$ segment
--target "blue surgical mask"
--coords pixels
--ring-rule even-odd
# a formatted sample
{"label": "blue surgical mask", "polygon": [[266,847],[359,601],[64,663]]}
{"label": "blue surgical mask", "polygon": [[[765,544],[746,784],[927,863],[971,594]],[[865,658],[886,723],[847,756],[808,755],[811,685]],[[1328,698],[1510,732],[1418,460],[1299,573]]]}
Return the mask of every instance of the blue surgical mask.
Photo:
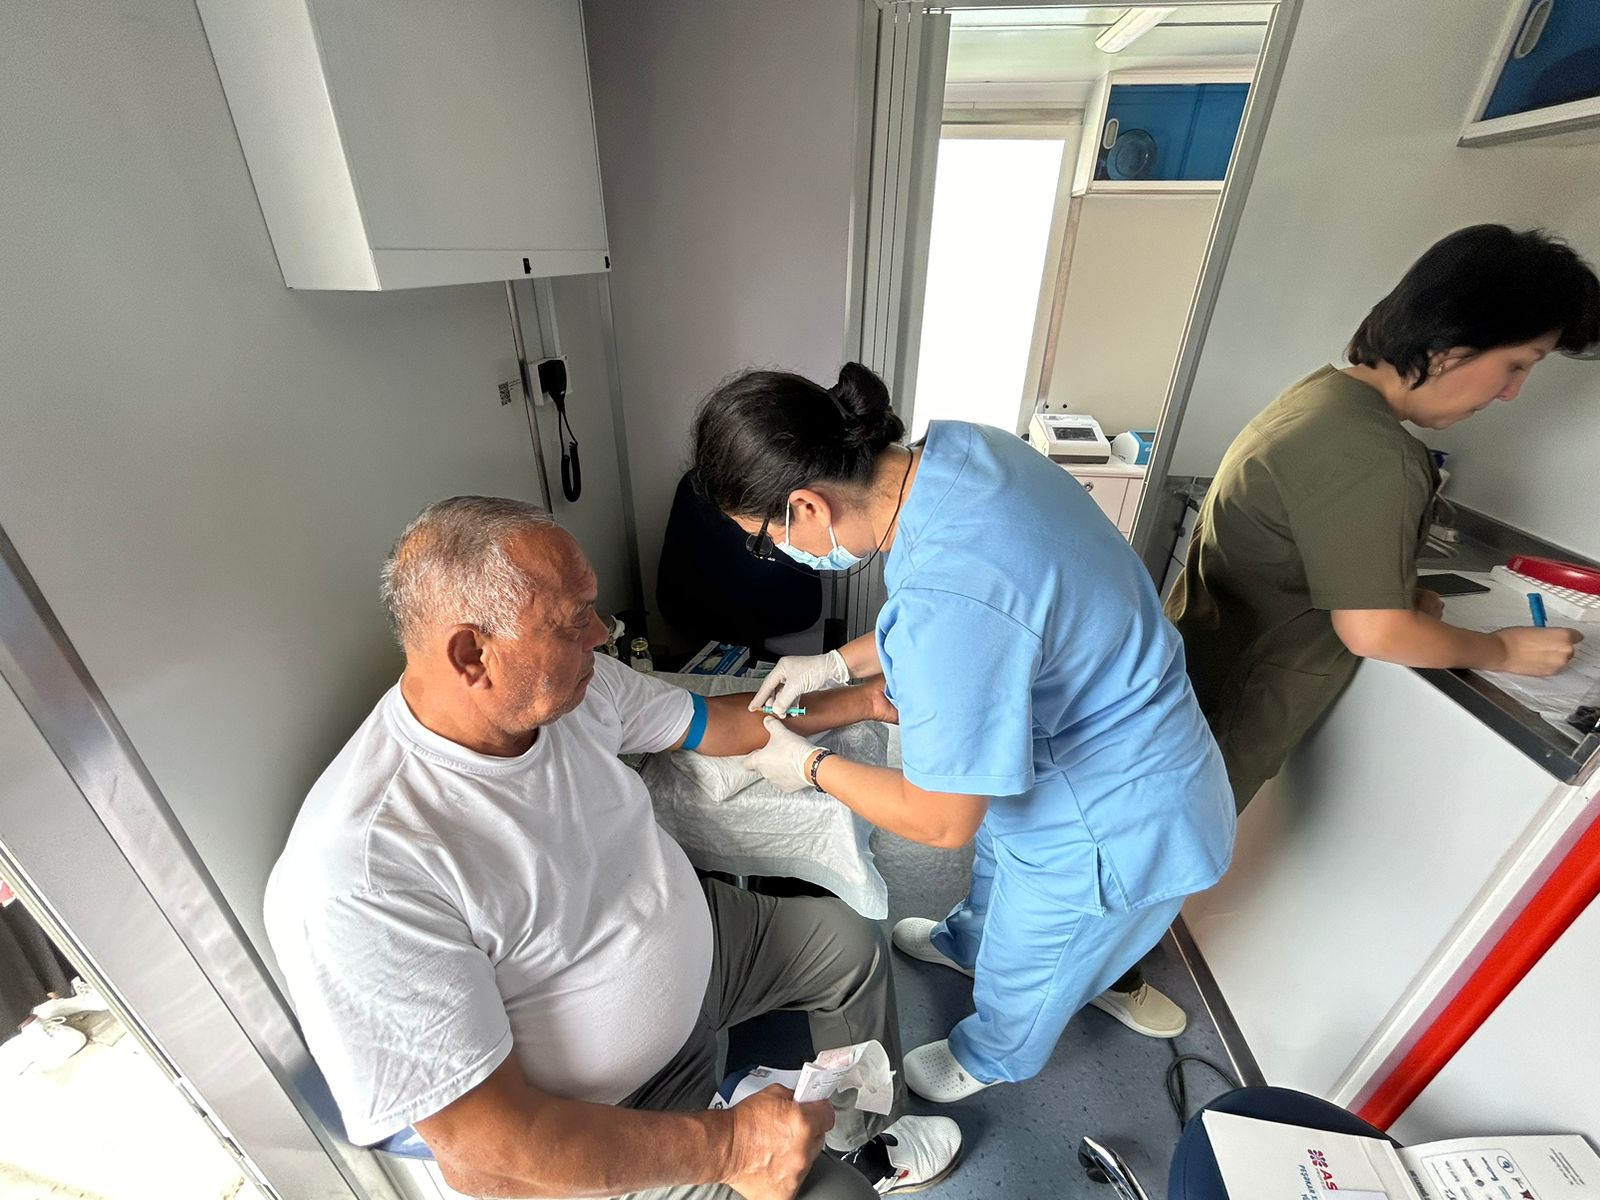
{"label": "blue surgical mask", "polygon": [[799,564],[821,570],[845,571],[860,563],[862,558],[838,544],[831,523],[828,528],[832,548],[826,556],[818,556],[790,544],[790,507],[786,505],[784,540],[775,546]]}

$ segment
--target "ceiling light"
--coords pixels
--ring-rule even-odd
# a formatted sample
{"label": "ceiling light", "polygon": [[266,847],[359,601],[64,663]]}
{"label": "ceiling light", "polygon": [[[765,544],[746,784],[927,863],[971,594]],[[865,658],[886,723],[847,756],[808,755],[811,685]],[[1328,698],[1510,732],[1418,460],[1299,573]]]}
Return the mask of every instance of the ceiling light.
{"label": "ceiling light", "polygon": [[1172,7],[1128,8],[1120,18],[1097,37],[1095,43],[1096,47],[1105,53],[1112,54],[1120,52],[1175,11]]}

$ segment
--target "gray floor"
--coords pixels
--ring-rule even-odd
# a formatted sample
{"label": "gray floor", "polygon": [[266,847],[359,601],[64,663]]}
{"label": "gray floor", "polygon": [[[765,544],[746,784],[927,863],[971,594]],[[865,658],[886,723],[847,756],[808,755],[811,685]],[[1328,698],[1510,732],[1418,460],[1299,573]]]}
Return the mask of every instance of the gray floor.
{"label": "gray floor", "polygon": [[[1180,1127],[1166,1092],[1166,1073],[1175,1054],[1200,1054],[1226,1068],[1229,1062],[1188,973],[1168,940],[1145,960],[1147,978],[1184,1008],[1191,1019],[1185,1034],[1170,1042],[1140,1037],[1100,1012],[1090,1009],[1073,1018],[1044,1073],[1024,1084],[998,1086],[949,1107],[914,1101],[913,1111],[953,1116],[962,1126],[965,1140],[964,1163],[948,1181],[926,1194],[944,1200],[1073,1200],[1116,1200],[1112,1189],[1089,1181],[1075,1158],[1080,1139],[1087,1133],[1123,1154],[1153,1200],[1166,1195],[1167,1168]],[[972,851],[940,851],[878,832],[875,843],[881,870],[889,885],[891,922],[905,916],[942,917],[966,892]],[[908,1048],[947,1036],[954,1023],[972,1011],[970,981],[950,970],[894,955],[904,1045]],[[1197,1063],[1184,1065],[1191,1110],[1227,1088],[1225,1083]],[[755,1030],[735,1039],[736,1048],[759,1038],[773,1064],[773,1037],[805,1037],[803,1025]]]}
{"label": "gray floor", "polygon": [[[1009,1200],[1062,1200],[1076,1196],[1115,1200],[1110,1188],[1090,1182],[1078,1166],[1075,1152],[1084,1133],[1121,1152],[1154,1200],[1165,1195],[1167,1168],[1180,1128],[1166,1091],[1165,1075],[1175,1053],[1202,1055],[1227,1068],[1228,1060],[1185,967],[1166,941],[1144,963],[1148,980],[1182,1006],[1191,1018],[1188,1029],[1177,1039],[1162,1042],[1135,1034],[1104,1014],[1090,1009],[1073,1018],[1044,1073],[1027,1083],[997,1086],[952,1106],[920,1106],[916,1111],[941,1112],[961,1122],[966,1143],[964,1166],[933,1194],[944,1200],[1001,1196]],[[941,917],[966,893],[972,851],[939,851],[881,833],[875,843],[881,870],[890,885],[891,921],[914,915]],[[896,979],[904,1040],[907,1048],[946,1036],[951,1026],[972,1011],[970,982],[951,970],[896,956]],[[1197,1064],[1185,1064],[1190,1103],[1195,1107],[1226,1089],[1226,1084]]]}

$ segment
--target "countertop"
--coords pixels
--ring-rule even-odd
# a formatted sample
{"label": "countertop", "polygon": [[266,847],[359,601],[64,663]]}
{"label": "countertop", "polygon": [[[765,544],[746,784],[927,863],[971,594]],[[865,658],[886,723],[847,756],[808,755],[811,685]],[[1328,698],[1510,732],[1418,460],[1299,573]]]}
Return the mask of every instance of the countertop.
{"label": "countertop", "polygon": [[[1574,783],[1587,776],[1600,762],[1600,731],[1583,732],[1554,725],[1475,671],[1418,669],[1418,674],[1561,782]],[[1487,571],[1517,553],[1529,553],[1590,565],[1600,564],[1463,506],[1443,505],[1439,522],[1460,534],[1454,543],[1430,542],[1430,550],[1418,560],[1419,572]],[[1198,507],[1211,480],[1204,478],[1172,478],[1173,490],[1191,506]]]}

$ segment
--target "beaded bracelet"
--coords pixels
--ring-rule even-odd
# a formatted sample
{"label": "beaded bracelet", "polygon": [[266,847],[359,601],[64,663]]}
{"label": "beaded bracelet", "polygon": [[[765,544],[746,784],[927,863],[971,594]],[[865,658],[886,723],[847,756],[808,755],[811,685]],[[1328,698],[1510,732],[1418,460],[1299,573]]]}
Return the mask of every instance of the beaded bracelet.
{"label": "beaded bracelet", "polygon": [[825,790],[818,781],[818,769],[822,761],[836,753],[830,749],[824,748],[812,759],[809,768],[809,779],[814,789],[825,794]]}

